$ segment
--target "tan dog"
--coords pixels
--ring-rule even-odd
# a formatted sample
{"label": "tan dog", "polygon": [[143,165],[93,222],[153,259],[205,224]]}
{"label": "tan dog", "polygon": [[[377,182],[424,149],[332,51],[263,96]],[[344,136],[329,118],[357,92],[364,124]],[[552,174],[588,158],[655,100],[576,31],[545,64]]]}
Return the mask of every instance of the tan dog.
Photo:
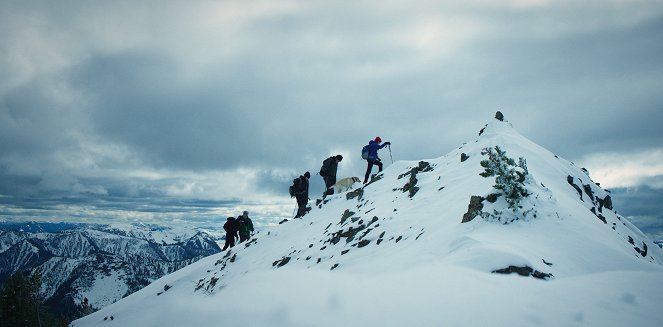
{"label": "tan dog", "polygon": [[336,182],[331,188],[333,187],[335,191],[335,193],[339,193],[344,192],[352,188],[353,184],[361,181],[358,177],[346,177]]}

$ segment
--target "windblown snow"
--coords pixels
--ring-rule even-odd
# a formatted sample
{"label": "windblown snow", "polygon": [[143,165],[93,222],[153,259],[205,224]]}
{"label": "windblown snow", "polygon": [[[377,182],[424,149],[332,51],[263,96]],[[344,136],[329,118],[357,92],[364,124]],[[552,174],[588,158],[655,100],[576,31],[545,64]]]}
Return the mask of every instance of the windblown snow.
{"label": "windblown snow", "polygon": [[[495,119],[485,126],[478,138],[436,159],[395,162],[365,185],[325,198],[302,219],[295,219],[259,232],[248,242],[202,260],[162,278],[122,300],[71,324],[76,327],[91,326],[432,326],[660,326],[663,320],[663,251],[613,208],[609,192],[591,180],[587,172],[523,137],[508,122]],[[487,150],[498,147],[517,163],[521,157],[525,168],[514,168],[526,193],[514,207],[510,207],[494,176],[479,176],[485,169],[481,162],[489,159]]]}

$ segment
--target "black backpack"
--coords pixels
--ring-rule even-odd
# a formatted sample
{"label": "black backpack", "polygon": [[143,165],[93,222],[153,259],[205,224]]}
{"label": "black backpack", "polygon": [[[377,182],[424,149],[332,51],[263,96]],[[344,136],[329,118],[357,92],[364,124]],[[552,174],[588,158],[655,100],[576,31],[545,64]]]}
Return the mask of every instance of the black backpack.
{"label": "black backpack", "polygon": [[289,193],[291,197],[293,197],[297,194],[295,194],[298,190],[301,183],[301,179],[299,178],[297,178],[293,180],[293,184],[289,187]]}
{"label": "black backpack", "polygon": [[323,163],[319,173],[322,176],[326,176],[328,173],[329,167],[331,164],[331,160],[335,160],[335,158],[333,157],[329,157],[323,161]]}

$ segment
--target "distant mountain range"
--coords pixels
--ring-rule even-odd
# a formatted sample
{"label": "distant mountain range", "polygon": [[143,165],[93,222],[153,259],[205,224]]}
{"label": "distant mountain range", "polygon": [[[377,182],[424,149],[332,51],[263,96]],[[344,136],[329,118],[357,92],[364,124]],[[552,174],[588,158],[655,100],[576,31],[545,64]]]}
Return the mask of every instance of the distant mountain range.
{"label": "distant mountain range", "polygon": [[217,253],[220,249],[215,239],[209,232],[195,228],[180,229],[144,224],[104,225],[29,222],[25,223],[0,223],[0,284],[18,271],[28,274],[38,271],[42,276],[42,289],[46,302],[55,312],[70,317],[75,316],[83,299],[87,298],[93,308],[100,309],[144,287],[156,279],[182,268],[204,257]]}

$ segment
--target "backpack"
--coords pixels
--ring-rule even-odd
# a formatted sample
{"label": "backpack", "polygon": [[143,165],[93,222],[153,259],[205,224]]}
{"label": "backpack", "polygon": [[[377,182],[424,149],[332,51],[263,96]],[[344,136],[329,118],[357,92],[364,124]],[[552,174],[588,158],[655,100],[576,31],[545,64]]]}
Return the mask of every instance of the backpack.
{"label": "backpack", "polygon": [[321,177],[322,176],[326,176],[328,173],[329,166],[331,162],[331,160],[335,160],[335,158],[331,157],[324,160],[321,168],[319,173]]}
{"label": "backpack", "polygon": [[289,193],[291,197],[293,197],[297,194],[294,193],[297,192],[300,184],[301,182],[300,178],[297,178],[293,180],[293,186],[292,184],[289,188]]}
{"label": "backpack", "polygon": [[364,160],[368,159],[369,145],[365,145],[362,149],[362,153],[361,156],[363,160],[364,158]]}

